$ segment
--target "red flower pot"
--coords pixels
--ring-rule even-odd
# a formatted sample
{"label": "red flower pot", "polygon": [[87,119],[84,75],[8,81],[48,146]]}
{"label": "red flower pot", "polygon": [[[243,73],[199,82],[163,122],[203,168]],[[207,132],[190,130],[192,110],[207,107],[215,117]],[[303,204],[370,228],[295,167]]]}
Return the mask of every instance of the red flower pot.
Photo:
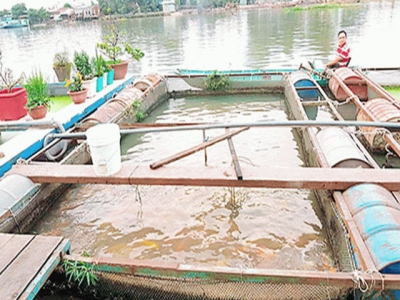
{"label": "red flower pot", "polygon": [[125,78],[126,75],[128,70],[128,61],[124,61],[118,64],[113,64],[109,66],[114,70],[114,80],[117,80]]}
{"label": "red flower pot", "polygon": [[6,89],[0,90],[0,120],[4,121],[11,120],[17,120],[27,115],[27,111],[25,108],[27,101],[27,94],[25,88],[12,88],[11,93],[8,93]]}
{"label": "red flower pot", "polygon": [[74,104],[78,104],[82,103],[86,100],[87,96],[88,89],[83,89],[85,90],[74,92],[68,91],[67,93],[70,97]]}

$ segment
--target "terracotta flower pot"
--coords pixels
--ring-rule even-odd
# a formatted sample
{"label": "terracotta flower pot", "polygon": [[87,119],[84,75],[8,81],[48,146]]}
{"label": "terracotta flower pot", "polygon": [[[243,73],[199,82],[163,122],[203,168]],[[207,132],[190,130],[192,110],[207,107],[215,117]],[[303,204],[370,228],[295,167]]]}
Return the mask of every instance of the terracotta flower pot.
{"label": "terracotta flower pot", "polygon": [[47,106],[43,105],[41,105],[29,110],[28,109],[28,114],[30,115],[32,119],[40,119],[45,117],[47,113],[48,109]]}
{"label": "terracotta flower pot", "polygon": [[68,91],[67,93],[70,97],[74,104],[79,104],[85,102],[86,98],[87,98],[87,94],[88,90],[86,89],[84,89],[84,90],[76,92],[74,92]]}
{"label": "terracotta flower pot", "polygon": [[117,80],[125,78],[126,75],[128,70],[128,61],[123,61],[122,63],[118,64],[113,64],[109,66],[114,70],[114,80]]}

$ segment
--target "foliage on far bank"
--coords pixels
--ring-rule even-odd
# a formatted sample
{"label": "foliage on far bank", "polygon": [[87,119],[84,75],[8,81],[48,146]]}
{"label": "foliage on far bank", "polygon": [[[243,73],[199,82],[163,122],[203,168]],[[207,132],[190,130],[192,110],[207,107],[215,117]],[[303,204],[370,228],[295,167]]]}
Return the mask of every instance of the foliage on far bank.
{"label": "foliage on far bank", "polygon": [[7,10],[4,10],[0,11],[0,17],[6,16],[7,15],[11,15],[13,19],[18,19],[18,18],[23,16],[28,18],[30,24],[38,24],[46,22],[51,19],[50,18],[50,12],[43,8],[43,7],[37,10],[35,9],[29,9],[29,11],[25,5],[26,4],[21,3],[13,6],[12,5],[11,11]]}
{"label": "foliage on far bank", "polygon": [[139,13],[153,12],[162,11],[161,1],[155,0],[98,0],[99,7],[101,12],[105,14],[108,10],[110,15],[123,15]]}
{"label": "foliage on far bank", "polygon": [[285,9],[286,12],[298,11],[309,10],[328,9],[335,9],[341,7],[342,7],[342,5],[336,4],[323,4],[319,5],[303,6],[288,7],[286,8]]}

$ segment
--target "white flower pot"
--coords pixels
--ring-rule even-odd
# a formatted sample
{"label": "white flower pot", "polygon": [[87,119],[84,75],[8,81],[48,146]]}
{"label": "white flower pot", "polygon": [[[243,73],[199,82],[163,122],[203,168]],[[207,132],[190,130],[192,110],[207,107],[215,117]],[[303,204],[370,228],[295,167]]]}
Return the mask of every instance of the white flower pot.
{"label": "white flower pot", "polygon": [[88,92],[87,97],[90,98],[94,97],[96,94],[96,84],[97,78],[94,78],[90,80],[83,81],[82,86],[88,89]]}

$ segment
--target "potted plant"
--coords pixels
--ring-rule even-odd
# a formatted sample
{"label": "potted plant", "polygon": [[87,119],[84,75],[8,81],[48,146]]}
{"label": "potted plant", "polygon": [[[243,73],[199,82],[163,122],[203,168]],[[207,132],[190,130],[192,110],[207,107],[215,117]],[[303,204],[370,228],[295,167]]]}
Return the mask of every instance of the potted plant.
{"label": "potted plant", "polygon": [[103,76],[106,70],[105,67],[106,63],[103,57],[102,56],[97,54],[97,50],[96,52],[96,56],[93,58],[92,59],[92,64],[94,68],[95,77],[97,78],[96,90],[97,92],[101,91],[104,87],[104,78]]}
{"label": "potted plant", "polygon": [[83,79],[82,75],[78,72],[77,71],[76,75],[72,76],[72,80],[68,80],[65,86],[70,89],[67,93],[70,97],[73,102],[73,103],[78,104],[82,103],[86,100],[87,96],[88,90],[87,88],[83,87]]}
{"label": "potted plant", "polygon": [[127,34],[121,30],[121,23],[117,24],[116,21],[112,21],[109,25],[109,35],[103,35],[103,42],[97,44],[97,46],[103,54],[109,58],[108,64],[114,69],[114,80],[122,79],[126,76],[128,69],[128,60],[123,60],[123,55],[127,55],[134,60],[139,61],[145,55],[140,49],[134,48],[127,42],[123,40]]}
{"label": "potted plant", "polygon": [[94,97],[96,93],[96,84],[97,80],[94,75],[93,65],[92,64],[88,54],[84,51],[79,52],[75,51],[74,54],[74,63],[76,70],[80,75],[81,73],[83,87],[88,89],[88,91],[87,96],[90,98]]}
{"label": "potted plant", "polygon": [[18,78],[15,78],[13,72],[8,68],[3,68],[1,51],[0,52],[0,84],[1,88],[0,93],[0,120],[4,121],[11,120],[17,120],[25,116],[26,116],[27,112],[25,108],[27,101],[27,94],[25,88],[21,86],[16,86],[22,84],[24,80],[24,76],[23,72]]}
{"label": "potted plant", "polygon": [[59,82],[64,82],[69,79],[70,79],[71,73],[71,68],[72,64],[69,59],[69,55],[68,51],[65,49],[61,51],[56,53],[53,60],[53,68],[56,74],[57,78]]}
{"label": "potted plant", "polygon": [[40,119],[45,117],[52,103],[49,96],[48,85],[43,76],[40,70],[34,70],[23,86],[26,90],[27,94],[27,102],[26,107],[28,110],[28,114],[34,119]]}

